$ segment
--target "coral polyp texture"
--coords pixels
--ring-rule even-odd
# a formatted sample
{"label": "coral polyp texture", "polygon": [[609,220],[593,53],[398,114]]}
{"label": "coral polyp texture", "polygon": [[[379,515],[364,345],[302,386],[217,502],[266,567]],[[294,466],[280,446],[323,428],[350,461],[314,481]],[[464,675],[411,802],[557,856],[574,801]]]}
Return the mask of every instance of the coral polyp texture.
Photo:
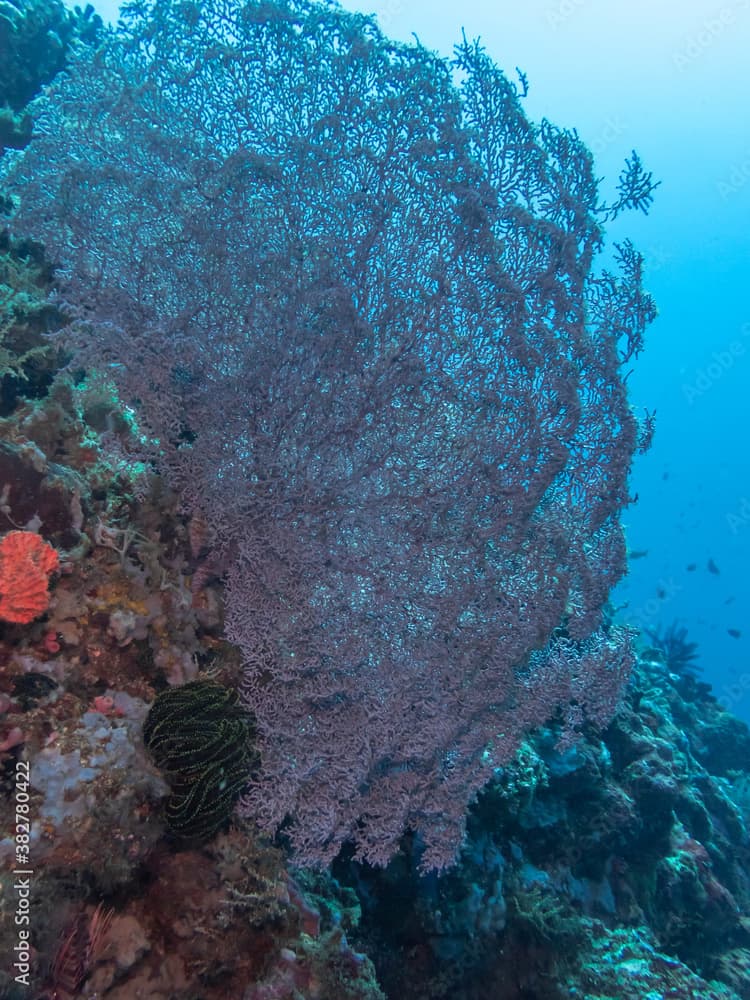
{"label": "coral polyp texture", "polygon": [[10,532],[0,539],[0,619],[9,622],[25,624],[34,620],[45,612],[49,604],[48,586],[50,575],[59,568],[59,559],[55,549],[34,532],[19,530]]}
{"label": "coral polyp texture", "polygon": [[126,2],[123,24],[94,55],[82,48],[36,106],[35,139],[6,169],[5,183],[17,203],[14,230],[42,241],[57,267],[59,301],[70,317],[63,339],[78,364],[107,373],[138,422],[142,450],[179,493],[186,511],[212,527],[213,564],[227,571],[226,633],[244,652],[242,698],[256,720],[261,764],[243,800],[243,810],[271,831],[284,824],[299,861],[325,864],[350,840],[359,859],[387,863],[407,828],[418,834],[424,870],[452,864],[463,836],[467,805],[530,730],[559,709],[564,742],[585,721],[607,721],[632,664],[626,630],[601,626],[602,605],[626,567],[620,512],[629,501],[627,478],[633,454],[649,438],[628,404],[622,369],[638,352],[655,307],[641,288],[641,257],[628,242],[614,247],[612,272],[595,266],[604,222],[625,207],[648,208],[653,185],[636,156],[627,162],[613,204],[601,198],[591,155],[574,131],[528,122],[521,107],[523,84],[509,81],[478,44],[462,41],[452,61],[385,39],[371,18],[346,13],[330,2]]}

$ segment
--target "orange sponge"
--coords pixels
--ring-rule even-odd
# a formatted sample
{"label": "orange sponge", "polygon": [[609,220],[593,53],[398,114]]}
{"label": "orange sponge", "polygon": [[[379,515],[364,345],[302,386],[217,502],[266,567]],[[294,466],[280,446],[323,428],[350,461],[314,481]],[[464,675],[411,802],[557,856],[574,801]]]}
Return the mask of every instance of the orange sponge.
{"label": "orange sponge", "polygon": [[59,567],[58,553],[35,532],[18,530],[9,532],[0,541],[0,618],[10,622],[25,623],[32,621],[46,610],[49,602],[48,585],[50,574]]}

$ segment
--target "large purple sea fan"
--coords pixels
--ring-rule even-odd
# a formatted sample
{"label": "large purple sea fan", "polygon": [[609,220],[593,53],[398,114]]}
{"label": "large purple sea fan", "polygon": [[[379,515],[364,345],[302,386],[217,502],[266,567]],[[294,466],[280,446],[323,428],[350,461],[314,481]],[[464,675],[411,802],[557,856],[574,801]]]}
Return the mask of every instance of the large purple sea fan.
{"label": "large purple sea fan", "polygon": [[419,47],[390,44],[370,19],[306,0],[175,2],[127,3],[124,23],[95,55],[85,51],[39,103],[35,139],[5,179],[18,199],[15,228],[44,242],[59,269],[60,293],[72,316],[65,336],[82,364],[107,374],[136,412],[150,457],[180,491],[186,508],[210,520],[228,560],[227,632],[245,654],[244,698],[257,718],[263,766],[243,805],[270,830],[285,822],[300,861],[323,864],[350,840],[361,858],[385,864],[408,827],[425,841],[424,868],[449,865],[461,841],[466,805],[529,730],[562,706],[571,727],[584,716],[602,724],[613,710],[632,655],[621,630],[598,631],[603,604],[625,567],[619,513],[628,500],[627,475],[640,432],[628,404],[620,365],[637,351],[654,306],[640,288],[640,258],[628,243],[617,250],[620,274],[593,272],[605,216],[636,199],[627,181],[644,181],[636,158],[614,208],[600,203],[590,154],[574,133],[526,121],[517,91],[477,45],[462,42],[451,65]]}

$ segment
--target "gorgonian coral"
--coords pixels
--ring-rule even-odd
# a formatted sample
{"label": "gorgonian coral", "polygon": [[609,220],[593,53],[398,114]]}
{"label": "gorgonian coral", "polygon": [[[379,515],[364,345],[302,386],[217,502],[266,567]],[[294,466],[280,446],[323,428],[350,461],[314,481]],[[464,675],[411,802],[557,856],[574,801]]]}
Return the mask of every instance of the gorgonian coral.
{"label": "gorgonian coral", "polygon": [[611,712],[632,658],[626,633],[599,629],[602,605],[626,566],[619,512],[628,501],[627,474],[641,433],[628,403],[621,367],[637,352],[654,307],[641,288],[641,258],[627,242],[615,250],[617,273],[595,270],[604,220],[624,206],[647,207],[652,185],[636,157],[625,170],[614,207],[601,201],[591,155],[574,132],[526,120],[518,92],[478,45],[463,41],[450,64],[420,47],[389,43],[370,18],[345,13],[331,2],[139,2],[124,5],[125,22],[94,55],[83,53],[38,106],[38,136],[7,179],[19,203],[14,227],[46,243],[72,323],[64,336],[80,364],[106,371],[141,421],[143,448],[180,493],[186,509],[212,526],[227,574],[227,632],[245,654],[244,698],[257,720],[262,767],[251,783],[243,806],[271,830],[284,821],[300,860],[326,862],[350,839],[360,857],[383,864],[407,827],[424,838],[426,868],[450,864],[461,841],[466,805],[532,727],[563,705],[572,728],[587,710],[599,722]]}

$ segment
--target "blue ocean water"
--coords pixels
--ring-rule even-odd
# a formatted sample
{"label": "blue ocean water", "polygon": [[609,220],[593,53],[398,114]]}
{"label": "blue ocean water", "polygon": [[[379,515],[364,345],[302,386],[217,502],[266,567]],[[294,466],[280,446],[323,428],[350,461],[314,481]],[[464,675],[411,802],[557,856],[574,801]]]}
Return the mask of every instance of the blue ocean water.
{"label": "blue ocean water", "polygon": [[[512,76],[517,66],[529,77],[526,112],[535,122],[546,116],[557,124],[576,129],[596,155],[605,196],[610,196],[625,158],[634,147],[661,183],[649,217],[628,213],[609,228],[610,239],[632,238],[646,256],[646,282],[661,312],[630,378],[633,404],[657,413],[657,432],[650,454],[637,460],[632,482],[639,501],[624,514],[633,557],[629,576],[613,595],[622,619],[654,632],[676,623],[698,647],[700,673],[733,712],[750,720],[750,591],[746,582],[750,555],[750,474],[746,436],[750,425],[750,305],[747,298],[750,269],[750,123],[745,106],[750,90],[746,56],[750,37],[750,1],[734,0],[718,7],[710,0],[694,0],[656,10],[648,0],[609,0],[606,5],[583,0],[531,0],[523,5],[477,0],[345,0],[344,8],[376,15],[384,32],[397,39],[419,42],[447,56],[464,29],[469,38],[479,36],[493,58]],[[115,3],[96,4],[103,17],[116,18]]]}

